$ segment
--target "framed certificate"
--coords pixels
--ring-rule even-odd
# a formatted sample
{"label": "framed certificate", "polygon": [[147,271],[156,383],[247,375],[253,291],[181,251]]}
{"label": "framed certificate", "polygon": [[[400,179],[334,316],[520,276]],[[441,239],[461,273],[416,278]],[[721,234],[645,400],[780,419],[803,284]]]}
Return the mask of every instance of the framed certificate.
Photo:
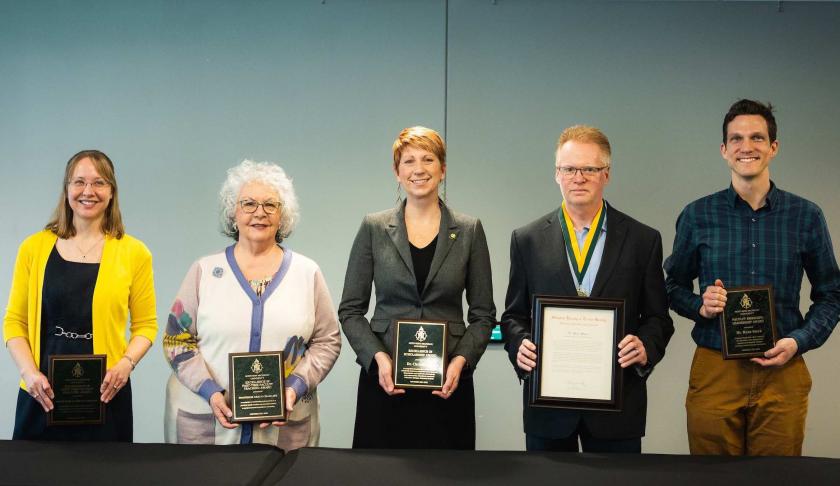
{"label": "framed certificate", "polygon": [[446,338],[448,329],[445,321],[406,320],[395,320],[393,360],[393,380],[396,388],[417,388],[433,390],[441,390],[446,378],[447,354]]}
{"label": "framed certificate", "polygon": [[611,411],[621,411],[622,371],[618,362],[618,344],[624,335],[624,301],[583,297],[558,297],[534,295],[532,309],[532,336],[537,349],[536,365],[531,374],[530,406]]}
{"label": "framed certificate", "polygon": [[105,419],[104,404],[100,399],[101,395],[100,388],[106,372],[106,355],[54,355],[49,357],[48,366],[48,379],[54,391],[54,408],[48,413],[47,422],[49,426],[60,425],[103,424]]}
{"label": "framed certificate", "polygon": [[756,357],[764,357],[764,352],[774,347],[777,337],[772,286],[768,285],[758,286],[727,288],[727,301],[723,311],[720,315],[721,339],[722,343],[721,350],[724,359],[742,359]]}
{"label": "framed certificate", "polygon": [[236,353],[229,353],[229,369],[230,377],[229,384],[230,404],[233,415],[230,422],[281,421],[286,419],[284,380],[284,360],[282,350],[272,352]]}

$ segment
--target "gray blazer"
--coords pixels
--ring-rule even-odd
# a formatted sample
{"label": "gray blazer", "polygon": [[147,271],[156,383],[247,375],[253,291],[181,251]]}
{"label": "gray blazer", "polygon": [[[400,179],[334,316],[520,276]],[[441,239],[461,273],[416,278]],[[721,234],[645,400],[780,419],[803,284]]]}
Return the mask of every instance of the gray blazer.
{"label": "gray blazer", "polygon": [[[391,355],[394,336],[393,320],[400,318],[448,321],[449,334],[447,344],[449,357],[464,356],[470,369],[475,368],[487,345],[496,319],[492,288],[490,258],[482,225],[478,219],[451,211],[442,203],[440,227],[435,252],[422,295],[418,292],[406,229],[403,203],[398,207],[365,216],[351,249],[338,316],[345,334],[357,357],[357,362],[370,372],[374,355],[381,350]],[[369,322],[365,316],[369,308],[372,283],[376,289],[376,304],[372,318]],[[464,324],[462,296],[466,292],[469,327]]]}

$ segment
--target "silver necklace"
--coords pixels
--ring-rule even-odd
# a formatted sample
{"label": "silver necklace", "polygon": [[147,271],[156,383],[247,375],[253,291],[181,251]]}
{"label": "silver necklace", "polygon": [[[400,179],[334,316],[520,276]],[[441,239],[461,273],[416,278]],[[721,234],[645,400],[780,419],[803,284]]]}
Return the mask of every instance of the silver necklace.
{"label": "silver necklace", "polygon": [[77,249],[81,255],[82,259],[86,259],[87,255],[97,247],[103,240],[104,242],[104,237],[98,239],[87,251],[83,251],[81,247],[75,242],[74,241],[74,245]]}

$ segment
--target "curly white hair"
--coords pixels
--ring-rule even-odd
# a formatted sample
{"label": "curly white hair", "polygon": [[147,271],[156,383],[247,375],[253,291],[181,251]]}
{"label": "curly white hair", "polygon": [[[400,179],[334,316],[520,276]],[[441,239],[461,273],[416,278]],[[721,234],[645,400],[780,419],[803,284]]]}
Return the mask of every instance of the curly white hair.
{"label": "curly white hair", "polygon": [[241,189],[246,183],[255,182],[263,184],[275,190],[282,204],[280,224],[275,239],[279,244],[291,234],[300,217],[298,201],[291,180],[280,166],[271,162],[256,162],[246,159],[236,166],[231,168],[227,172],[227,177],[222,186],[219,194],[221,209],[220,217],[223,234],[237,240],[239,236],[235,221],[235,211]]}

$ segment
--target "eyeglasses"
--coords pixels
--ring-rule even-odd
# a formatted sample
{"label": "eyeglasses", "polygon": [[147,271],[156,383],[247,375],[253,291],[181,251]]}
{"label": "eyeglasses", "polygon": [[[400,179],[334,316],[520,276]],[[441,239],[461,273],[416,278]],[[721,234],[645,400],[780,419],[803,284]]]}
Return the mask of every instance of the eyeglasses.
{"label": "eyeglasses", "polygon": [[257,209],[261,206],[266,214],[275,214],[282,207],[282,203],[275,201],[266,201],[261,203],[250,199],[244,199],[239,201],[239,204],[243,212],[251,214],[256,212]]}
{"label": "eyeglasses", "polygon": [[68,185],[76,189],[85,189],[89,185],[96,190],[101,190],[107,188],[111,184],[103,179],[98,179],[91,182],[88,182],[83,179],[79,178],[68,182]]}
{"label": "eyeglasses", "polygon": [[565,178],[572,178],[576,176],[579,171],[585,178],[591,178],[601,172],[609,169],[609,166],[602,166],[598,167],[590,166],[581,167],[561,166],[556,168],[557,172],[561,174]]}

